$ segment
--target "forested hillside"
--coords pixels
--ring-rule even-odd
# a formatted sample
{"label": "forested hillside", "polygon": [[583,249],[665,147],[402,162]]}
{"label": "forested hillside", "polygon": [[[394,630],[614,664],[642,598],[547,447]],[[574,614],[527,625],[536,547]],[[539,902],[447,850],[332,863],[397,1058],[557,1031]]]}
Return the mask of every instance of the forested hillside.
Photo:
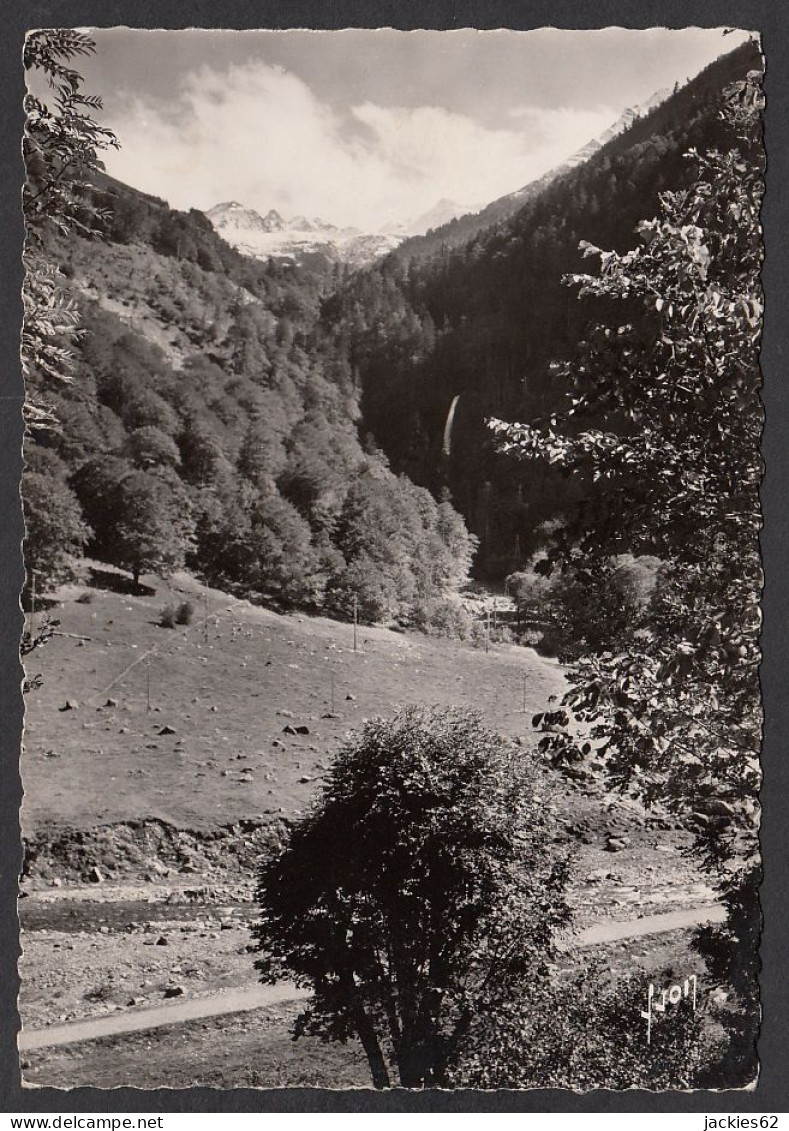
{"label": "forested hillside", "polygon": [[424,626],[451,624],[460,614],[443,599],[467,577],[474,544],[453,508],[389,469],[385,458],[362,438],[358,386],[344,343],[328,333],[320,321],[321,299],[341,278],[320,260],[313,269],[249,260],[225,245],[200,212],[174,213],[162,202],[102,177],[90,200],[92,211],[100,210],[100,232],[93,237],[47,235],[46,252],[66,276],[69,294],[79,306],[84,330],[78,344],[72,382],[52,388],[40,373],[30,383],[48,397],[59,423],[57,431],[37,433],[27,446],[26,495],[29,557],[42,585],[67,575],[82,548],[135,574],[189,565],[210,580],[271,604],[351,616],[355,597],[362,620],[395,619]]}
{"label": "forested hillside", "polygon": [[[582,241],[623,252],[637,243],[636,223],[657,213],[659,192],[682,187],[691,175],[687,152],[729,147],[731,130],[720,117],[722,91],[762,63],[753,42],[723,57],[579,167],[537,188],[517,214],[500,221],[496,204],[478,216],[456,220],[421,239],[407,241],[377,267],[356,274],[324,304],[324,324],[337,340],[350,337],[350,360],[361,381],[363,419],[395,468],[438,493],[445,486],[481,543],[476,566],[479,575],[493,580],[519,567],[538,542],[540,525],[589,495],[590,485],[575,480],[572,487],[554,472],[530,465],[523,470],[496,455],[484,420],[489,416],[526,420],[558,410],[567,391],[555,362],[571,354],[590,318],[589,303],[563,284],[563,276],[583,269]],[[450,434],[445,429],[453,398],[460,397]],[[486,217],[498,222],[481,229]]]}
{"label": "forested hillside", "polygon": [[172,211],[166,203],[97,173],[84,203],[95,234],[46,234],[46,253],[64,274],[83,323],[72,383],[49,389],[45,373],[30,373],[30,389],[50,400],[60,424],[56,433],[40,433],[27,446],[28,553],[44,584],[69,572],[71,556],[86,549],[137,574],[187,563],[211,580],[279,605],[350,616],[355,597],[360,615],[463,633],[462,613],[445,600],[469,575],[477,539],[476,575],[493,581],[518,568],[540,542],[540,527],[591,495],[582,476],[570,483],[542,464],[522,466],[497,456],[485,418],[530,419],[559,410],[566,392],[557,364],[583,337],[589,306],[561,281],[582,267],[582,240],[624,251],[636,243],[635,224],[656,211],[660,190],[682,186],[688,175],[687,151],[728,145],[727,127],[718,114],[722,90],[761,62],[752,43],[719,60],[575,170],[538,183],[516,215],[495,223],[498,205],[407,243],[369,269],[353,272],[320,256],[302,265],[246,258],[223,241],[202,213]]}

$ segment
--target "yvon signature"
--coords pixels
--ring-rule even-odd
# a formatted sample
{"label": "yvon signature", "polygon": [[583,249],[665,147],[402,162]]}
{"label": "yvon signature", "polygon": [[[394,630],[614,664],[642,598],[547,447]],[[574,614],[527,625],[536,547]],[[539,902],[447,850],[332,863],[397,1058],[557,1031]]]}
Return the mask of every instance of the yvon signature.
{"label": "yvon signature", "polygon": [[684,982],[674,984],[659,991],[655,988],[654,984],[650,982],[647,993],[647,1009],[639,1011],[641,1016],[647,1021],[647,1044],[651,1044],[653,1018],[654,1014],[665,1013],[669,1007],[677,1005],[680,1001],[691,998],[694,1014],[696,1010],[698,987],[698,977],[694,974],[684,979]]}

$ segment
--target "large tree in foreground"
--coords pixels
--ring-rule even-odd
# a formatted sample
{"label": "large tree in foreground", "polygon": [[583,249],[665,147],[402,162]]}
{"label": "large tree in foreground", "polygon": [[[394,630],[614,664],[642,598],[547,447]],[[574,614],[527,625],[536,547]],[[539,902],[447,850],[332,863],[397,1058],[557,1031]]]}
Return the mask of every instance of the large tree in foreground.
{"label": "large tree in foreground", "polygon": [[[505,449],[526,458],[547,460],[595,485],[579,524],[565,527],[551,554],[553,565],[592,573],[613,554],[654,555],[664,563],[647,619],[617,640],[615,648],[600,647],[577,663],[563,709],[542,716],[544,751],[558,758],[584,758],[593,750],[613,784],[669,806],[697,832],[697,843],[729,903],[731,942],[739,938],[743,998],[753,1004],[756,991],[754,930],[758,928],[758,802],[761,711],[757,668],[761,571],[758,551],[761,411],[758,354],[762,306],[759,276],[762,254],[759,214],[763,188],[760,74],[754,71],[728,91],[723,116],[730,124],[732,143],[728,152],[688,153],[697,173],[688,190],[662,194],[660,215],[640,225],[641,244],[626,254],[585,249],[601,263],[598,273],[571,278],[584,294],[600,299],[604,315],[565,370],[573,393],[566,416],[528,425],[494,423]],[[730,948],[727,963],[738,961],[737,947]]]}
{"label": "large tree in foreground", "polygon": [[549,812],[536,792],[537,781],[519,749],[484,728],[473,711],[409,708],[389,720],[374,720],[350,737],[337,758],[316,809],[296,825],[284,851],[261,867],[257,897],[261,916],[255,928],[260,956],[256,964],[265,982],[291,977],[314,993],[295,1030],[343,1042],[356,1036],[365,1050],[375,1087],[445,1085],[479,1008],[497,978],[522,980],[544,971],[552,955],[553,933],[568,917],[562,895],[566,863],[557,856]]}

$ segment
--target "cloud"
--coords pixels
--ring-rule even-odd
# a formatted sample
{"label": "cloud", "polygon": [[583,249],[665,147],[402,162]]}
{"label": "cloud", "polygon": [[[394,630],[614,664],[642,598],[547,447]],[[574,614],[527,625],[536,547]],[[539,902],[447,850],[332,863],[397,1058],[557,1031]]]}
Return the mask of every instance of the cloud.
{"label": "cloud", "polygon": [[342,113],[319,100],[301,78],[281,68],[257,62],[219,72],[205,67],[189,75],[176,100],[168,105],[139,95],[128,98],[122,113],[111,122],[123,146],[108,158],[108,172],[139,188],[162,196],[175,206],[205,208],[232,198],[264,212],[273,207],[288,215],[305,214],[370,230],[419,215],[444,196],[468,205],[482,205],[542,174],[607,127],[618,113],[610,108],[537,110],[528,106],[516,107],[498,128],[487,128],[470,117],[438,106],[400,107],[363,102]]}

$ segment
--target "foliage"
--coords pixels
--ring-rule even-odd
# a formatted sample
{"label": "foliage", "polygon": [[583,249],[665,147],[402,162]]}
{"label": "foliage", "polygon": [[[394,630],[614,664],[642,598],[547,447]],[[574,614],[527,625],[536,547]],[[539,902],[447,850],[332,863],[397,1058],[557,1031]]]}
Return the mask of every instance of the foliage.
{"label": "foliage", "polygon": [[485,729],[473,711],[409,707],[390,720],[374,720],[350,737],[334,764],[318,807],[296,824],[284,852],[261,866],[257,895],[260,917],[254,929],[260,955],[257,966],[264,981],[294,978],[314,993],[295,1030],[343,1042],[356,1035],[366,1051],[375,1087],[442,1085],[492,985],[505,976],[519,981],[537,973],[551,957],[553,933],[568,917],[562,895],[567,863],[552,850],[552,816],[537,795],[535,773],[511,744]]}
{"label": "foliage", "polygon": [[167,604],[161,609],[159,619],[159,626],[173,630],[176,626],[176,610],[172,604]]}
{"label": "foliage", "polygon": [[89,528],[83,520],[75,494],[63,479],[47,476],[39,472],[27,471],[23,478],[22,494],[25,522],[25,556],[28,567],[28,591],[32,583],[31,578],[34,570],[38,590],[43,593],[58,584],[76,577],[74,559],[80,555],[91,533]]}
{"label": "foliage", "polygon": [[51,426],[55,418],[43,397],[47,383],[71,380],[73,365],[73,347],[79,337],[79,314],[76,304],[63,290],[60,273],[41,251],[45,232],[50,226],[63,234],[75,233],[90,234],[101,215],[87,204],[84,194],[85,182],[102,167],[99,152],[118,143],[111,131],[99,125],[91,115],[102,107],[100,98],[82,93],[82,78],[70,64],[75,57],[93,54],[96,45],[87,33],[69,29],[43,29],[27,33],[22,60],[34,87],[44,84],[51,99],[47,103],[44,93],[30,88],[25,98],[26,121],[23,147],[27,176],[23,191],[23,208],[27,237],[24,257],[26,274],[23,292],[24,314],[21,354],[24,375],[29,387],[25,411],[28,424],[33,427]]}
{"label": "foliage", "polygon": [[467,640],[472,634],[472,618],[460,604],[443,599],[433,599],[417,603],[414,607],[409,620],[409,626],[427,634],[452,639]]}
{"label": "foliage", "polygon": [[192,603],[187,600],[174,605],[169,603],[163,607],[160,613],[159,622],[161,627],[173,629],[179,625],[187,625],[191,624],[194,616],[194,607]]}
{"label": "foliage", "polygon": [[752,867],[757,848],[758,757],[761,719],[757,676],[760,574],[758,553],[761,408],[757,351],[761,324],[760,268],[762,252],[759,222],[763,160],[759,134],[759,74],[755,72],[728,92],[724,117],[738,140],[727,152],[689,153],[697,173],[686,190],[661,195],[661,215],[640,225],[641,245],[625,254],[585,248],[601,262],[599,274],[572,277],[583,293],[599,299],[613,316],[592,330],[564,371],[574,387],[569,409],[540,424],[494,426],[508,452],[548,461],[601,486],[594,506],[558,535],[550,558],[586,570],[602,570],[614,550],[656,555],[665,563],[652,601],[648,624],[621,633],[616,651],[599,648],[578,662],[565,703],[573,719],[548,722],[553,749],[570,757],[591,740],[613,783],[670,804],[697,832],[705,857],[724,883],[738,870]]}
{"label": "foliage", "polygon": [[138,470],[118,457],[104,457],[86,464],[74,478],[75,487],[84,511],[93,529],[93,549],[104,560],[130,570],[137,583],[142,572],[151,571],[169,573],[182,567],[193,544],[195,526],[190,499],[175,473],[166,468],[155,470]]}
{"label": "foliage", "polygon": [[180,455],[178,447],[173,439],[154,425],[144,425],[129,432],[124,454],[137,468],[144,469],[160,466],[175,467],[180,463]]}
{"label": "foliage", "polygon": [[[111,198],[140,220],[141,231],[127,230],[123,245],[112,242],[113,228],[89,247],[79,236],[50,241],[51,253],[66,268],[75,289],[94,289],[137,311],[131,326],[92,302],[83,306],[88,333],[78,348],[77,383],[54,397],[63,428],[50,441],[65,464],[95,531],[92,552],[117,561],[116,534],[126,503],[110,481],[134,468],[154,475],[185,500],[194,520],[194,543],[187,546],[189,563],[213,583],[244,591],[280,608],[303,608],[351,618],[354,595],[363,620],[408,618],[416,601],[439,601],[465,581],[475,546],[455,508],[391,473],[379,452],[362,448],[357,429],[359,397],[344,350],[331,340],[318,320],[321,279],[307,271],[257,263],[248,290],[240,291],[231,265],[218,261],[210,272],[173,254],[165,258],[151,247],[144,217],[151,208],[162,225],[169,212],[164,202],[139,201],[139,194],[116,184]],[[161,332],[163,303],[171,313],[167,332],[183,336],[179,369]],[[178,219],[182,236],[202,240],[206,232],[195,216]],[[386,546],[382,522],[393,543]]]}
{"label": "foliage", "polygon": [[[60,621],[46,616],[41,623],[36,624],[34,628],[28,626],[24,629],[20,643],[20,655],[22,659],[49,643],[60,625]],[[23,695],[38,689],[42,686],[43,679],[40,673],[31,676],[28,666],[26,668],[22,687]]]}
{"label": "foliage", "polygon": [[560,568],[554,569],[544,551],[539,551],[525,567],[507,578],[507,590],[515,599],[519,623],[531,622],[530,637],[565,662],[571,662],[591,651],[618,650],[628,635],[647,627],[662,567],[660,559],[649,555],[618,554],[607,557],[586,557],[579,555],[572,560],[564,559]]}
{"label": "foliage", "polygon": [[175,616],[176,623],[180,625],[188,625],[192,623],[194,616],[194,606],[191,601],[186,600],[179,603],[176,609]]}
{"label": "foliage", "polygon": [[429,492],[416,486],[404,477],[397,478],[371,463],[349,488],[337,522],[336,544],[346,563],[346,568],[333,581],[333,593],[329,606],[336,615],[346,618],[354,595],[361,620],[370,621],[407,617],[419,602],[436,598],[462,585],[466,580],[476,541],[467,532],[462,520],[446,501],[438,505]]}
{"label": "foliage", "polygon": [[645,1040],[645,1023],[640,1015],[648,997],[645,978],[635,976],[615,982],[599,963],[576,975],[554,970],[551,978],[512,985],[506,982],[493,984],[485,1009],[481,1009],[451,1075],[455,1087],[496,1088],[565,1088],[577,1090],[642,1088],[654,1091],[720,1086],[744,1086],[753,1080],[754,1064],[736,1081],[728,1073],[726,1081],[712,1081],[712,1072],[720,1060],[723,1042],[711,1034],[709,1008],[702,1002],[694,1013],[690,997],[662,1015],[655,1012],[650,1045]]}

